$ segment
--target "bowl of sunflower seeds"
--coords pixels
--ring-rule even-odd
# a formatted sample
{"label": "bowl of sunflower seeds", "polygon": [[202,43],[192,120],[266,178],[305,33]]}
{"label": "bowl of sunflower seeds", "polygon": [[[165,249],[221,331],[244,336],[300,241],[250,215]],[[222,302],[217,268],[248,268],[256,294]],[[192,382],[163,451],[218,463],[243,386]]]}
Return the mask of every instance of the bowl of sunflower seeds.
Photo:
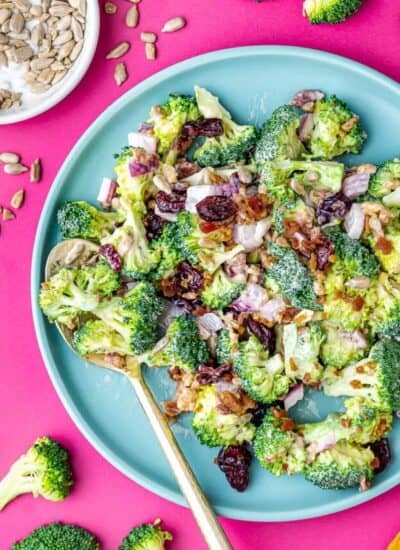
{"label": "bowl of sunflower seeds", "polygon": [[86,73],[95,53],[99,35],[99,8],[97,0],[2,0],[0,4],[0,124],[10,124],[31,118],[46,111],[58,103],[74,89]]}

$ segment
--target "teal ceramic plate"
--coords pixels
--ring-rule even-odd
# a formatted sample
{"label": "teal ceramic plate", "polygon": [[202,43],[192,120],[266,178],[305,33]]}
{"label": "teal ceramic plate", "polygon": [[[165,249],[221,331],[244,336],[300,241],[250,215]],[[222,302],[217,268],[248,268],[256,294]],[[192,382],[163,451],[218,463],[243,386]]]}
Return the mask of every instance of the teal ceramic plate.
{"label": "teal ceramic plate", "polygon": [[[55,221],[57,206],[66,200],[83,199],[95,202],[99,183],[104,175],[112,176],[113,154],[126,144],[127,134],[146,118],[150,106],[163,101],[170,92],[191,93],[195,84],[207,87],[219,97],[239,120],[259,124],[279,105],[288,101],[296,90],[307,88],[319,88],[343,97],[359,113],[370,136],[362,156],[354,160],[379,162],[400,154],[400,86],[377,72],[349,60],[317,51],[288,47],[266,47],[260,46],[219,51],[185,61],[159,73],[132,89],[102,114],[83,136],[67,158],[53,186],[43,210],[36,237],[32,269],[32,289],[33,311],[37,336],[49,374],[64,405],[84,435],[106,459],[128,476],[158,494],[179,503],[183,501],[173,477],[128,383],[124,378],[85,364],[68,350],[54,327],[47,323],[38,308],[37,295],[47,254],[59,239]],[[400,481],[400,426],[396,426],[391,435],[394,460],[388,469],[375,479],[372,489],[363,493],[353,490],[339,492],[323,491],[306,482],[301,476],[275,478],[254,464],[251,485],[243,495],[233,491],[213,462],[217,450],[203,448],[190,433],[189,419],[184,419],[174,427],[178,440],[210,500],[220,514],[228,517],[259,521],[281,521],[320,516],[354,506],[387,491]],[[315,420],[338,404],[326,398],[310,396],[297,413],[305,420]],[[162,371],[146,376],[159,400],[169,399],[173,391]]]}

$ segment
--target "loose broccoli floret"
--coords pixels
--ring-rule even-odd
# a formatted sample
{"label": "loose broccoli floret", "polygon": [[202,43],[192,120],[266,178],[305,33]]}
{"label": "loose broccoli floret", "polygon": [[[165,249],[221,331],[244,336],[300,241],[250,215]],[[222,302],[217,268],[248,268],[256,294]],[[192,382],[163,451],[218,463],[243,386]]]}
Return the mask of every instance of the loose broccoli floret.
{"label": "loose broccoli floret", "polygon": [[255,336],[250,336],[249,340],[239,344],[239,350],[234,359],[234,368],[241,380],[241,385],[252,398],[263,403],[269,403],[282,398],[288,391],[290,383],[290,379],[284,374],[284,363],[279,353],[269,358],[269,353]]}
{"label": "loose broccoli floret", "polygon": [[162,530],[157,524],[143,524],[133,528],[123,540],[118,550],[164,550],[165,546],[165,542],[174,540],[170,532]]}
{"label": "loose broccoli floret", "polygon": [[81,326],[74,332],[73,339],[73,347],[80,355],[85,357],[90,354],[101,354],[114,353],[122,355],[131,355],[132,351],[130,346],[119,333],[113,330],[101,320],[89,320]]}
{"label": "loose broccoli floret", "polygon": [[234,350],[234,346],[229,329],[224,329],[219,332],[216,350],[216,356],[218,364],[221,365],[232,361]]}
{"label": "loose broccoli floret", "polygon": [[0,511],[19,495],[30,493],[35,497],[41,496],[48,500],[55,501],[62,501],[69,495],[73,481],[68,452],[59,444],[48,436],[38,438],[31,448],[14,463],[7,474],[0,482]]}
{"label": "loose broccoli floret", "polygon": [[124,220],[123,214],[119,212],[103,212],[97,209],[85,201],[73,201],[64,203],[57,211],[57,222],[64,239],[78,238],[82,238],[90,240],[99,241],[103,238],[110,235],[115,230],[115,224],[120,223]]}
{"label": "loose broccoli floret", "polygon": [[126,146],[119,155],[115,155],[117,160],[114,169],[118,185],[118,194],[135,202],[143,203],[152,188],[152,182],[154,173],[158,166],[158,160],[156,155],[147,153],[143,149]]}
{"label": "loose broccoli floret", "polygon": [[375,174],[370,177],[368,191],[373,197],[380,198],[387,196],[400,187],[400,158],[396,158],[391,161],[387,161],[379,166]]}
{"label": "loose broccoli floret", "polygon": [[288,185],[291,178],[295,180],[304,187],[310,187],[316,190],[330,191],[334,193],[338,192],[341,188],[344,175],[344,165],[338,162],[320,161],[279,160],[275,161],[267,162],[260,166],[261,182],[266,188],[268,194],[280,200],[286,197],[289,201],[295,195]]}
{"label": "loose broccoli floret", "polygon": [[372,347],[368,358],[339,370],[329,367],[325,370],[323,378],[323,389],[328,396],[338,396],[361,397],[370,401],[378,407],[383,409],[398,410],[400,406],[400,342],[385,340],[377,343]]}
{"label": "loose broccoli floret", "polygon": [[123,296],[116,297],[109,301],[101,304],[92,312],[114,330],[120,334],[127,344],[128,342],[132,351],[135,355],[141,354],[151,348],[156,342],[158,337],[157,326],[157,322],[163,310],[163,304],[161,299],[157,295],[154,286],[147,282],[140,282]]}
{"label": "loose broccoli floret", "polygon": [[74,525],[56,522],[39,527],[32,532],[22,540],[13,544],[12,550],[99,550],[100,544],[97,538],[85,529]]}
{"label": "loose broccoli floret", "polygon": [[244,284],[238,283],[226,275],[224,271],[220,268],[214,275],[212,282],[204,289],[201,295],[204,304],[214,309],[222,309],[230,304],[241,293],[245,286]]}
{"label": "loose broccoli floret", "polygon": [[313,225],[314,217],[314,210],[310,207],[306,205],[302,199],[298,198],[297,199],[281,204],[277,201],[274,206],[273,221],[274,229],[281,234],[285,231],[285,226],[295,222],[302,228],[306,227],[311,228]]}
{"label": "loose broccoli floret", "polygon": [[369,350],[369,344],[368,340],[361,331],[347,332],[328,323],[323,323],[323,329],[325,337],[321,347],[321,359],[324,365],[341,368],[353,362],[358,361],[366,356]]}
{"label": "loose broccoli floret", "polygon": [[209,248],[203,245],[199,244],[205,235],[200,228],[200,221],[198,217],[188,212],[181,212],[178,216],[178,229],[180,248],[185,259],[194,265],[199,265],[210,273],[214,273],[223,263],[231,259],[244,249],[242,245],[237,245],[227,251],[220,239],[220,235],[218,230],[207,233],[207,240],[211,240],[215,242],[215,247]]}
{"label": "loose broccoli floret", "polygon": [[61,323],[70,328],[74,328],[80,315],[84,312],[93,312],[99,305],[99,298],[109,297],[120,285],[119,276],[106,264],[101,262],[93,266],[85,266],[81,268],[64,268],[42,284],[39,296],[39,303],[42,310],[49,320]]}
{"label": "loose broccoli floret", "polygon": [[156,268],[151,274],[152,279],[157,281],[171,276],[175,268],[184,258],[180,246],[178,226],[176,223],[168,223],[164,228],[161,236],[156,241],[152,242],[152,246],[158,255],[159,257],[159,262]]}
{"label": "loose broccoli floret", "polygon": [[295,107],[288,105],[284,105],[279,107],[275,110],[270,118],[266,121],[261,129],[260,136],[257,142],[255,152],[255,161],[260,165],[273,160],[299,159],[303,157],[306,152],[304,147],[298,136],[297,131],[300,124],[300,117],[299,112]]}
{"label": "loose broccoli floret", "polygon": [[337,271],[343,273],[346,277],[363,276],[375,279],[379,272],[379,263],[371,251],[358,240],[350,238],[347,234],[336,227],[325,229],[325,234],[335,246],[335,256],[341,261],[335,263]]}
{"label": "loose broccoli floret", "polygon": [[240,125],[234,122],[230,114],[219,102],[218,98],[214,96],[204,88],[195,87],[196,98],[200,112],[206,118],[218,118],[222,120],[224,129],[224,133],[220,136],[205,139],[204,143],[195,151],[194,158],[200,166],[220,166],[227,165],[233,162],[243,160],[255,144],[256,138],[256,131],[254,126],[248,125]]}
{"label": "loose broccoli floret", "polygon": [[400,291],[396,281],[391,280],[387,274],[382,272],[379,277],[376,289],[376,300],[372,308],[369,321],[373,334],[385,338],[389,338],[400,339]]}
{"label": "loose broccoli floret", "polygon": [[374,474],[373,469],[373,465],[375,457],[370,448],[366,448],[358,445],[345,442],[339,442],[331,448],[320,453],[312,463],[306,466],[305,471],[305,478],[315,485],[323,489],[331,489],[336,490],[349,488],[358,486],[364,481],[372,479]]}
{"label": "loose broccoli floret", "polygon": [[324,339],[324,335],[320,323],[314,322],[307,326],[299,327],[294,323],[284,325],[283,330],[284,361],[285,365],[285,373],[289,378],[303,381],[306,384],[315,384],[319,382],[321,378],[323,370],[323,366],[319,363],[318,358],[321,345]]}
{"label": "loose broccoli floret", "polygon": [[176,143],[180,135],[182,128],[185,123],[199,119],[201,116],[195,97],[189,95],[171,94],[166,104],[155,106],[151,109],[149,123],[153,125],[154,136],[158,139],[157,151],[163,160],[171,164],[175,162],[177,156]]}
{"label": "loose broccoli floret", "polygon": [[304,13],[312,24],[325,23],[336,24],[344,21],[358,11],[362,3],[362,0],[305,0],[303,6],[303,11]]}
{"label": "loose broccoli floret", "polygon": [[295,427],[293,420],[288,418],[282,409],[275,407],[267,411],[262,423],[257,429],[254,441],[254,449],[255,455],[262,467],[267,469],[274,475],[279,476],[287,473],[289,475],[302,472],[304,470],[306,459],[306,453],[302,437],[294,431]]}
{"label": "loose broccoli floret", "polygon": [[252,440],[255,432],[255,427],[251,422],[251,414],[247,413],[242,415],[232,413],[224,414],[218,409],[219,401],[218,393],[215,385],[206,385],[199,391],[194,411],[192,423],[194,432],[202,444],[212,447],[221,446],[226,447],[232,445],[242,444],[243,442]]}
{"label": "loose broccoli floret", "polygon": [[[346,153],[351,153],[356,154],[360,153],[364,142],[367,137],[359,121],[359,117],[349,110],[345,102],[333,95],[328,98],[324,98],[316,101],[313,116],[314,126],[308,146],[311,152],[312,157],[328,160]],[[341,1],[345,4],[345,0]]]}
{"label": "loose broccoli floret", "polygon": [[174,318],[168,327],[165,337],[162,341],[163,345],[157,345],[155,351],[149,353],[146,359],[149,365],[158,367],[163,366],[177,367],[181,369],[192,371],[196,369],[202,364],[207,363],[210,357],[209,350],[206,343],[200,339],[198,325],[192,318],[187,315],[182,315]]}
{"label": "loose broccoli floret", "polygon": [[290,301],[293,306],[302,309],[318,310],[322,308],[317,302],[317,298],[313,286],[313,282],[309,270],[298,259],[294,251],[276,244],[269,246],[269,253],[278,259],[266,273],[266,278],[271,280],[277,284],[284,298]]}
{"label": "loose broccoli floret", "polygon": [[123,274],[128,277],[136,279],[141,279],[145,275],[152,271],[157,265],[159,260],[159,251],[151,248],[147,240],[146,231],[143,221],[144,213],[143,208],[141,203],[134,203],[130,204],[126,199],[121,198],[121,205],[126,213],[126,219],[123,225],[115,230],[111,236],[101,241],[102,244],[112,244],[122,258],[123,262]]}
{"label": "loose broccoli floret", "polygon": [[385,227],[385,235],[377,238],[372,234],[370,235],[369,242],[374,251],[375,255],[378,259],[383,269],[388,273],[393,275],[396,274],[400,274],[400,231],[396,223],[392,223]]}

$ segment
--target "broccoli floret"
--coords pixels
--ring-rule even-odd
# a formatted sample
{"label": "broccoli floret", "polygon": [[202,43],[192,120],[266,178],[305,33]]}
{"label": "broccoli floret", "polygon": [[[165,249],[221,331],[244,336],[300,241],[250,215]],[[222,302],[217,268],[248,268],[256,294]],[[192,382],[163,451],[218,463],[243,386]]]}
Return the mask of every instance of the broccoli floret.
{"label": "broccoli floret", "polygon": [[158,337],[157,326],[157,322],[163,310],[163,304],[161,299],[157,295],[154,286],[147,282],[140,282],[123,296],[117,297],[100,305],[92,312],[114,330],[120,334],[127,344],[128,342],[134,355],[138,355],[150,349],[156,342]]}
{"label": "broccoli floret", "polygon": [[370,235],[369,242],[384,271],[390,274],[400,274],[400,233],[399,229],[395,223],[392,223],[385,227],[385,235],[377,238],[372,234]]}
{"label": "broccoli floret", "polygon": [[63,268],[48,280],[42,283],[39,296],[39,303],[42,310],[49,320],[61,323],[72,329],[76,326],[79,316],[84,312],[93,312],[99,305],[99,299],[107,297],[119,288],[120,282],[118,275],[105,263],[100,262],[94,266],[85,266],[81,268]]}
{"label": "broccoli floret", "polygon": [[205,118],[218,118],[222,120],[224,131],[221,136],[206,138],[203,144],[194,152],[194,158],[200,166],[220,166],[227,165],[233,162],[243,160],[255,144],[256,138],[256,131],[254,126],[248,125],[240,125],[234,122],[230,114],[219,102],[218,98],[214,96],[204,88],[195,87],[195,90],[198,106],[201,113]]}
{"label": "broccoli floret", "polygon": [[126,219],[123,225],[115,230],[111,236],[101,241],[102,244],[111,244],[117,251],[122,258],[123,262],[123,274],[127,277],[137,279],[141,279],[145,275],[152,271],[157,265],[159,260],[159,251],[151,248],[147,239],[145,226],[143,221],[144,213],[141,203],[131,203],[125,199],[121,198],[121,205],[126,213]]}
{"label": "broccoli floret", "polygon": [[270,269],[266,272],[266,278],[271,280],[277,284],[284,298],[290,301],[293,306],[302,309],[318,310],[322,308],[317,302],[317,298],[314,290],[312,278],[308,269],[298,259],[294,251],[276,244],[269,246],[269,253],[277,258],[277,259]]}
{"label": "broccoli floret", "polygon": [[400,406],[400,342],[384,340],[378,342],[372,347],[368,358],[339,370],[329,367],[325,370],[323,378],[323,389],[328,396],[338,396],[361,397],[366,399],[383,409],[398,410]]}
{"label": "broccoli floret", "polygon": [[[155,171],[158,167],[158,160],[156,156],[145,152],[144,149],[126,146],[119,155],[116,156],[117,160],[114,169],[118,186],[118,192],[121,196],[142,204],[152,188],[153,176]],[[132,175],[131,165],[137,165],[143,167],[137,169],[138,175]]]}
{"label": "broccoli floret", "polygon": [[120,334],[112,329],[101,320],[89,320],[78,328],[73,335],[73,347],[80,355],[85,357],[90,354],[100,354],[115,353],[121,355],[127,355],[132,354],[131,347]]}
{"label": "broccoli floret", "polygon": [[57,222],[64,239],[78,238],[82,238],[95,241],[99,241],[113,232],[115,228],[115,224],[120,223],[124,220],[123,214],[119,212],[103,212],[97,209],[85,201],[71,201],[63,204],[57,211]]}
{"label": "broccoli floret", "polygon": [[369,350],[369,344],[368,340],[361,331],[347,332],[328,323],[323,323],[323,329],[325,337],[321,347],[321,359],[324,365],[341,368],[353,362],[358,361],[366,356]]}
{"label": "broccoli floret", "polygon": [[232,413],[224,414],[218,409],[219,401],[218,393],[215,385],[206,385],[199,392],[195,406],[192,424],[194,432],[202,444],[212,447],[221,446],[226,447],[232,445],[242,444],[243,442],[252,440],[255,432],[255,427],[251,422],[251,414],[247,413],[240,415]]}
{"label": "broccoli floret", "polygon": [[301,227],[307,227],[311,228],[313,226],[314,218],[314,211],[311,207],[306,205],[302,199],[298,198],[294,200],[282,203],[276,202],[274,206],[273,221],[274,229],[280,234],[284,233],[285,226],[295,222]]}
{"label": "broccoli floret", "polygon": [[210,357],[209,349],[206,343],[200,339],[198,325],[189,315],[182,315],[175,317],[169,325],[164,339],[156,346],[156,350],[149,353],[146,359],[150,366],[164,366],[177,367],[181,369],[192,371],[196,369],[202,364],[207,363]]}
{"label": "broccoli floret", "polygon": [[219,332],[217,344],[216,349],[216,356],[218,364],[221,365],[232,361],[233,354],[234,350],[234,343],[233,345],[231,334],[229,329],[224,329]]}
{"label": "broccoli floret", "polygon": [[99,550],[100,546],[99,540],[92,534],[85,529],[75,525],[58,523],[57,522],[42,526],[36,529],[28,535],[22,540],[13,544],[12,550]]}
{"label": "broccoli floret", "polygon": [[304,187],[310,187],[316,190],[330,191],[334,193],[338,192],[341,188],[344,175],[344,165],[338,162],[320,161],[281,160],[275,161],[267,162],[260,166],[261,184],[265,186],[269,195],[280,200],[293,200],[295,194],[289,186],[289,181],[291,178],[295,180]]}
{"label": "broccoli floret", "polygon": [[212,282],[204,289],[201,295],[204,304],[214,309],[222,309],[230,304],[241,293],[245,286],[244,284],[235,281],[226,275],[224,271],[220,267],[214,275]]}
{"label": "broccoli floret", "polygon": [[151,109],[149,123],[153,125],[153,132],[158,141],[157,151],[163,160],[171,164],[175,163],[178,153],[176,149],[176,142],[180,135],[182,128],[185,123],[199,119],[201,116],[195,97],[189,95],[171,94],[166,104],[155,106]]}
{"label": "broccoli floret", "polygon": [[119,546],[119,550],[164,550],[165,546],[165,542],[174,540],[170,532],[162,530],[157,524],[143,524],[136,527],[134,527],[122,541],[121,545]]}
{"label": "broccoli floret", "polygon": [[375,279],[379,272],[379,262],[368,248],[358,240],[350,238],[347,234],[336,227],[325,229],[324,233],[335,246],[335,256],[341,261],[335,263],[337,271],[343,273],[346,277],[363,276]]}
{"label": "broccoli floret", "polygon": [[184,258],[180,246],[178,226],[176,223],[168,223],[164,228],[160,237],[156,240],[152,242],[152,246],[159,256],[159,262],[156,268],[151,274],[152,279],[157,281],[171,276],[175,268]]}
{"label": "broccoli floret", "polygon": [[323,370],[323,366],[319,363],[318,358],[321,345],[324,339],[324,334],[319,323],[313,322],[308,326],[298,327],[294,322],[283,326],[283,341],[284,353],[285,373],[289,378],[303,381],[306,384],[315,384],[319,382],[321,378]]}
{"label": "broccoli floret", "polygon": [[30,493],[35,497],[41,496],[50,501],[62,501],[69,495],[73,481],[68,452],[58,443],[49,437],[45,436],[36,440],[32,447],[15,462],[0,483],[0,511],[19,495]]}
{"label": "broccoli floret", "polygon": [[242,245],[237,245],[228,250],[220,240],[220,234],[218,230],[207,233],[207,240],[211,240],[215,242],[215,246],[209,248],[203,245],[199,244],[205,235],[200,228],[200,221],[198,217],[188,212],[184,211],[178,215],[178,232],[181,252],[186,260],[193,265],[200,265],[202,268],[210,273],[214,273],[223,263],[231,259],[244,249]]}
{"label": "broccoli floret", "polygon": [[290,383],[290,379],[284,374],[284,363],[279,353],[269,358],[269,353],[255,336],[250,336],[249,340],[239,344],[239,351],[235,356],[233,361],[235,370],[241,379],[241,385],[252,398],[263,403],[269,403],[282,398],[288,391]]}
{"label": "broccoli floret", "polygon": [[262,467],[267,469],[274,475],[279,476],[287,473],[289,475],[302,472],[304,470],[306,459],[306,453],[302,437],[294,431],[295,427],[293,420],[288,418],[283,410],[277,407],[275,407],[267,411],[262,423],[257,429],[254,441],[254,449],[255,455]]}
{"label": "broccoli floret", "polygon": [[387,161],[379,166],[375,174],[370,177],[368,191],[374,198],[382,198],[388,196],[400,187],[400,158],[396,158],[391,161]]}
{"label": "broccoli floret", "polygon": [[350,111],[345,102],[333,95],[328,98],[324,98],[316,101],[313,116],[314,126],[308,146],[311,152],[312,157],[328,160],[346,153],[351,153],[356,154],[360,153],[364,142],[367,136],[360,123],[357,115]]}
{"label": "broccoli floret", "polygon": [[344,21],[358,11],[362,3],[362,0],[305,0],[303,6],[303,11],[304,13],[312,24],[327,23],[334,24],[339,23]]}
{"label": "broccoli floret", "polygon": [[400,339],[400,291],[396,283],[391,280],[387,274],[382,272],[379,277],[378,283],[376,289],[376,294],[377,298],[373,308],[371,309],[370,320],[370,324],[373,334],[385,338],[389,338]]}
{"label": "broccoli floret", "polygon": [[264,124],[261,129],[260,136],[257,142],[255,152],[255,160],[257,164],[261,165],[267,162],[275,160],[298,159],[303,157],[306,152],[304,147],[298,136],[297,131],[300,124],[300,117],[299,112],[295,107],[288,105],[284,105],[277,108],[269,119]]}
{"label": "broccoli floret", "polygon": [[324,283],[324,289],[325,293],[324,302],[324,314],[326,318],[331,324],[348,332],[352,332],[358,329],[363,329],[367,327],[370,321],[370,314],[376,303],[376,286],[372,283],[369,288],[365,289],[352,288],[351,286],[346,286],[346,278],[341,272],[345,267],[338,265],[344,262],[335,262],[333,267],[326,277]]}
{"label": "broccoli floret", "polygon": [[331,489],[336,490],[349,488],[358,486],[365,480],[371,480],[374,474],[373,469],[373,465],[375,457],[370,448],[345,442],[339,442],[331,448],[320,453],[311,464],[307,465],[305,469],[305,478],[315,485],[323,489]]}

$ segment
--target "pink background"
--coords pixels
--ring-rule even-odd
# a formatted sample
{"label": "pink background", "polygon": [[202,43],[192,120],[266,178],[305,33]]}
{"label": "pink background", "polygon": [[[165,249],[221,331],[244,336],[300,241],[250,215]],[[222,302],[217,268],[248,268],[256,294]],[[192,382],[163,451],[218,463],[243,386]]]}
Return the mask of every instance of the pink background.
{"label": "pink background", "polygon": [[[26,174],[16,177],[1,175],[0,204],[7,205],[16,189],[26,188],[26,202],[14,221],[1,223],[0,248],[0,320],[2,371],[0,390],[0,476],[5,473],[10,463],[40,435],[50,434],[66,444],[72,452],[76,474],[76,486],[71,496],[63,503],[49,503],[42,499],[34,500],[29,496],[21,497],[0,514],[0,550],[7,550],[13,542],[44,522],[59,520],[79,523],[101,536],[105,550],[116,549],[120,540],[134,524],[161,516],[175,535],[175,541],[170,547],[181,550],[205,548],[189,512],[150,493],[126,478],[103,460],[85,440],[66,414],[51,385],[38,350],[31,318],[29,283],[32,245],[42,205],[58,169],[80,135],[99,114],[122,93],[153,73],[176,62],[207,51],[250,44],[285,44],[311,47],[338,53],[371,66],[400,81],[400,11],[393,0],[366,0],[361,11],[349,21],[339,26],[312,26],[301,16],[301,0],[266,0],[259,4],[251,0],[144,0],[140,3],[141,21],[139,29],[129,30],[124,26],[123,17],[130,4],[124,0],[116,0],[119,12],[113,16],[102,16],[101,38],[94,62],[83,82],[66,100],[46,114],[27,122],[0,128],[0,150],[20,151],[26,164],[41,156],[44,167],[44,180],[38,184],[30,184]],[[258,524],[227,520],[221,520],[235,549],[302,550],[383,550],[400,528],[398,506],[400,487],[371,502],[348,511],[320,519],[282,524]],[[161,35],[158,45],[159,56],[156,61],[146,62],[139,36],[140,30],[158,30],[169,17],[183,14],[188,20],[187,28],[173,35]],[[132,49],[126,57],[130,78],[124,86],[117,88],[113,80],[113,63],[104,59],[106,52],[120,40],[127,38],[132,42]]]}

